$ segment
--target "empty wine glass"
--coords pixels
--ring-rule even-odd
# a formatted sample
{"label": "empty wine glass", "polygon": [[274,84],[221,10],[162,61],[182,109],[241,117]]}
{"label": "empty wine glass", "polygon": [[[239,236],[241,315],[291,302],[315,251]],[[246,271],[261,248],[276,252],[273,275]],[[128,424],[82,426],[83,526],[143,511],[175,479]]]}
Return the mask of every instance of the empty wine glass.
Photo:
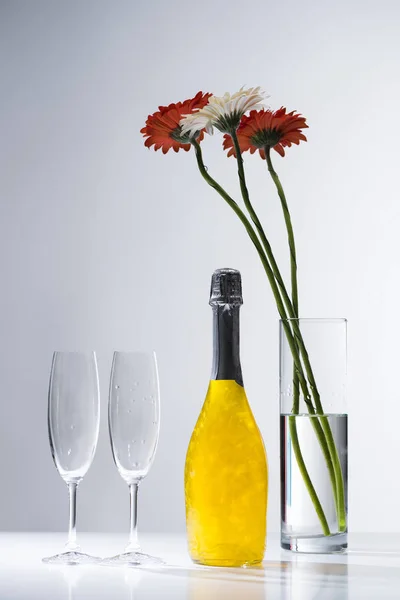
{"label": "empty wine glass", "polygon": [[109,428],[111,444],[114,460],[120,474],[129,487],[130,493],[130,531],[129,542],[123,553],[105,560],[102,564],[113,565],[119,564],[134,565],[151,565],[163,563],[160,559],[144,554],[140,549],[137,532],[137,497],[139,484],[148,473],[153,462],[159,438],[160,416],[159,383],[155,352],[115,352],[111,371],[109,395]]}
{"label": "empty wine glass", "polygon": [[95,453],[98,438],[100,409],[99,398],[99,386],[96,356],[94,352],[54,352],[50,378],[48,405],[48,426],[51,451],[57,470],[68,486],[70,503],[69,532],[65,552],[42,560],[47,563],[66,564],[86,564],[100,561],[100,559],[80,552],[76,537],[76,493],[78,485],[90,467]]}

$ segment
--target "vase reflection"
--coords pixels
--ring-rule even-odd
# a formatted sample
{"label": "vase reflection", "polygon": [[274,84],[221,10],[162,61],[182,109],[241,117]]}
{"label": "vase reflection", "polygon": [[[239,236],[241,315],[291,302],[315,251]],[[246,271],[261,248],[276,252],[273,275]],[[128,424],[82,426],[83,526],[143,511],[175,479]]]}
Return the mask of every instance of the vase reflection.
{"label": "vase reflection", "polygon": [[347,563],[335,563],[331,564],[327,563],[293,561],[293,562],[281,562],[281,589],[280,600],[348,600],[348,567]]}

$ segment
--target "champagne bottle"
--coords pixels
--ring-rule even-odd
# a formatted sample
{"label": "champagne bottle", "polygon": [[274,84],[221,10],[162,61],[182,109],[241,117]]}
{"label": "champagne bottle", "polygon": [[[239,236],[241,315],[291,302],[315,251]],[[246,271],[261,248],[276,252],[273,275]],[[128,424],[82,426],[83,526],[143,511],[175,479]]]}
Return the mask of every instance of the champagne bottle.
{"label": "champagne bottle", "polygon": [[213,330],[214,334],[212,374],[204,404],[190,440],[186,458],[185,478],[186,521],[189,551],[193,562],[213,566],[233,566],[253,565],[261,562],[265,552],[268,475],[266,455],[262,438],[249,405],[243,384],[239,347],[239,311],[242,303],[241,274],[234,269],[219,269],[212,275],[210,302],[213,312]]}

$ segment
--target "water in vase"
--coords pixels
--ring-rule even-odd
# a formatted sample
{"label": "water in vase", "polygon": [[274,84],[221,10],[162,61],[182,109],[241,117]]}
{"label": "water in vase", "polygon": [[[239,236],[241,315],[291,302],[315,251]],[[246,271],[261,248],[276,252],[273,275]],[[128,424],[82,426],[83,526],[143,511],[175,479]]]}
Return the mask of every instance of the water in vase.
{"label": "water in vase", "polygon": [[[313,426],[313,418],[321,421],[321,417],[304,414],[295,416],[283,414],[280,421],[281,433],[281,479],[282,491],[281,495],[282,543],[283,548],[305,552],[341,552],[347,547],[347,528],[339,527],[334,493],[326,461]],[[343,474],[345,506],[347,516],[347,415],[329,414],[324,417],[329,423],[337,450]],[[329,535],[324,534],[320,520],[305,484],[293,449],[290,421],[292,418],[292,433],[295,426],[302,457],[323,510],[329,529]]]}

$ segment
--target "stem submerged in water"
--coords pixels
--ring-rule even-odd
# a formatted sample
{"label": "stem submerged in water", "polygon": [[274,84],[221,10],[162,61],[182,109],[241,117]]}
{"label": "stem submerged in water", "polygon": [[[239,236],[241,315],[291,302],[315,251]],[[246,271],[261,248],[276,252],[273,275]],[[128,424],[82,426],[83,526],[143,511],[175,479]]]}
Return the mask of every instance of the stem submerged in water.
{"label": "stem submerged in water", "polygon": [[[309,475],[302,455],[298,439],[296,422],[295,420],[295,416],[289,416],[289,428],[292,446],[300,472],[316,511],[322,527],[324,535],[330,535],[330,530],[323,509]],[[311,422],[313,422],[315,418],[311,418]]]}

